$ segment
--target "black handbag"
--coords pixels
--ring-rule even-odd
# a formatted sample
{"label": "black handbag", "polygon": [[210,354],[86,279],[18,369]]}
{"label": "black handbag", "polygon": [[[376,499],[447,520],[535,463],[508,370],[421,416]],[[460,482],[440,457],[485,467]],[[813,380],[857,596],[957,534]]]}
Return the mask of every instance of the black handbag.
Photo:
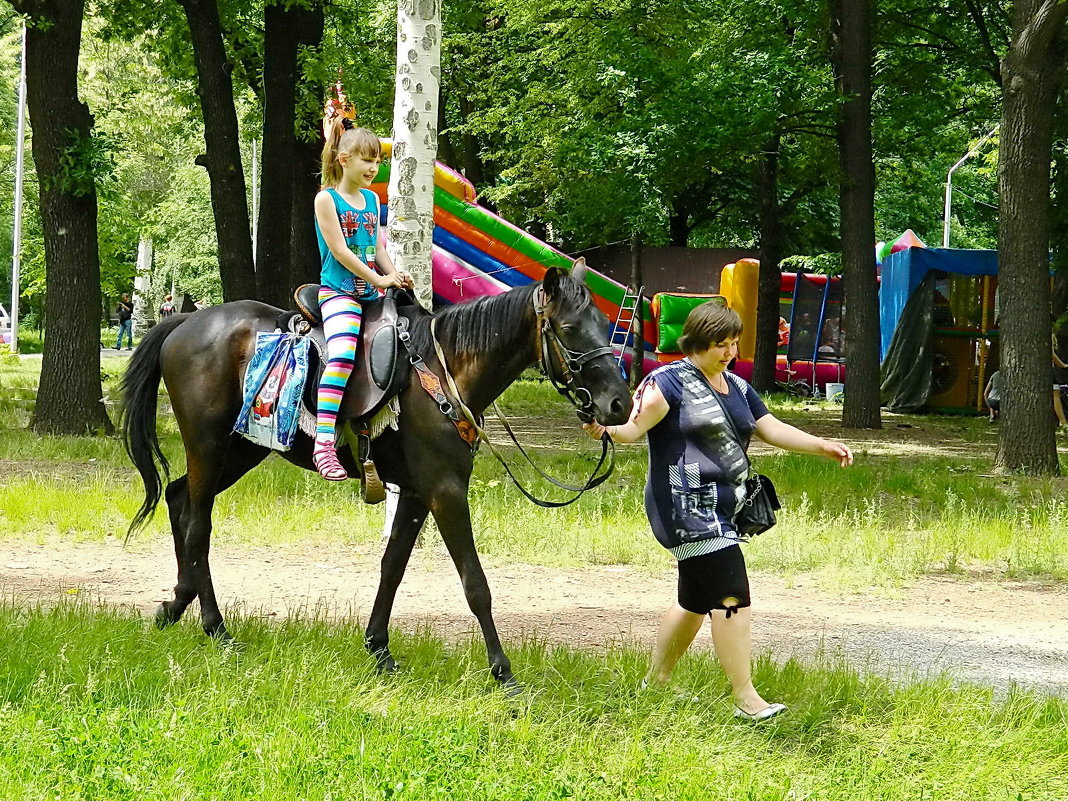
{"label": "black handbag", "polygon": [[[776,523],[776,513],[781,507],[775,488],[770,478],[762,474],[751,473],[745,483],[745,497],[735,514],[734,524],[741,539],[748,539],[772,528]],[[746,458],[747,468],[751,468],[747,453],[733,419],[715,391],[710,388],[726,419],[736,442]]]}

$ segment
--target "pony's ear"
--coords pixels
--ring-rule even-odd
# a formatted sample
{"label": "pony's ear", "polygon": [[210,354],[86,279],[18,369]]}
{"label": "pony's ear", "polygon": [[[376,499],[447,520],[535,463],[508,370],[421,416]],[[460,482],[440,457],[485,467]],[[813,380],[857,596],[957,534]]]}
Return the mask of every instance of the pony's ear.
{"label": "pony's ear", "polygon": [[547,300],[550,300],[556,296],[559,290],[560,282],[565,275],[559,268],[551,267],[546,272],[542,282],[542,286]]}
{"label": "pony's ear", "polygon": [[585,283],[588,266],[584,257],[579,257],[574,263],[571,269],[570,275],[573,280],[581,285]]}

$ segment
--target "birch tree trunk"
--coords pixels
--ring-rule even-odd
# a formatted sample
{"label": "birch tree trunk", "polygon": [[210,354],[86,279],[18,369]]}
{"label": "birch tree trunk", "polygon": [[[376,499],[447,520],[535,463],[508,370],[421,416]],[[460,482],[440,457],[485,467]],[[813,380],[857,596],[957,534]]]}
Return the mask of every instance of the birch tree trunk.
{"label": "birch tree trunk", "polygon": [[399,0],[397,23],[397,62],[391,174],[388,190],[389,200],[389,252],[396,268],[413,275],[417,299],[428,309],[432,307],[432,251],[434,172],[437,147],[437,130],[440,72],[440,0]]}
{"label": "birch tree trunk", "polygon": [[135,333],[144,333],[149,326],[149,321],[156,322],[155,310],[150,307],[152,291],[151,272],[153,261],[153,239],[145,237],[139,238],[136,263],[136,275],[134,281],[134,303],[133,328]]}

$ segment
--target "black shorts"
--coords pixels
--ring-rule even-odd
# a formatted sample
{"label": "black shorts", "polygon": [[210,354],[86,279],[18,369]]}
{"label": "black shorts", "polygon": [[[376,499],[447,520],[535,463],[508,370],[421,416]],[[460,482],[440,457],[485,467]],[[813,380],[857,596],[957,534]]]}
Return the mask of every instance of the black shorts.
{"label": "black shorts", "polygon": [[684,610],[697,614],[706,615],[713,609],[726,609],[728,614],[751,605],[750,588],[744,559],[740,546],[734,545],[723,549],[679,561],[678,602]]}

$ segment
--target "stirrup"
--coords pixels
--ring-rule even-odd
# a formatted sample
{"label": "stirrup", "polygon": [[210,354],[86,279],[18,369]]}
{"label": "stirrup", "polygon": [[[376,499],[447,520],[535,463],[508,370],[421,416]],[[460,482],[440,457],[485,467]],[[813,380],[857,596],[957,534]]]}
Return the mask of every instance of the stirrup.
{"label": "stirrup", "polygon": [[361,495],[364,502],[371,505],[379,503],[386,499],[386,494],[384,484],[381,480],[373,461],[367,460],[361,463]]}
{"label": "stirrup", "polygon": [[312,455],[314,466],[321,476],[328,481],[341,481],[348,479],[348,474],[338,460],[336,449],[332,446],[316,446]]}

